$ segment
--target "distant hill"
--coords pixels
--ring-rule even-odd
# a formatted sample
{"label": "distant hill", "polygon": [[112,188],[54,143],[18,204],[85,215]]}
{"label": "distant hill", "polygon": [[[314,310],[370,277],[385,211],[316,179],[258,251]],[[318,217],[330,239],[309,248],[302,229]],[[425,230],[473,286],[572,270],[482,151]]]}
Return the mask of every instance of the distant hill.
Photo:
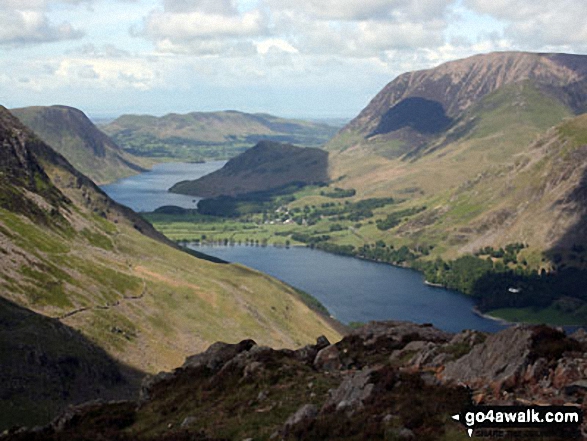
{"label": "distant hill", "polygon": [[115,140],[125,151],[138,155],[157,159],[170,158],[189,160],[216,159],[227,159],[235,156],[261,140],[267,140],[315,147],[324,144],[336,134],[340,127],[338,124],[330,125],[324,123],[282,118],[266,114],[252,114],[234,111],[196,112],[185,114],[171,114],[161,117],[142,115],[124,115],[109,124],[102,125],[101,129]]}
{"label": "distant hill", "polygon": [[219,170],[196,180],[179,182],[170,189],[171,192],[192,195],[209,198],[222,195],[229,196],[235,196],[241,194],[271,190],[294,183],[313,184],[328,182],[328,153],[316,148],[304,148],[291,145],[267,141],[262,141],[242,154],[230,160]]}
{"label": "distant hill", "polygon": [[0,342],[0,430],[23,424],[30,427],[48,421],[68,404],[94,399],[117,399],[137,392],[139,376],[177,367],[190,354],[217,340],[238,342],[244,334],[269,345],[292,347],[311,342],[322,333],[336,339],[339,335],[325,318],[308,307],[294,289],[264,275],[237,265],[213,263],[183,252],[133,211],[114,202],[88,178],[76,170],[64,157],[42,141],[4,108],[0,106]]}
{"label": "distant hill", "polygon": [[140,165],[141,160],[121,150],[111,139],[98,129],[94,125],[83,112],[77,109],[65,106],[54,106],[44,107],[39,106],[14,109],[10,111],[44,141],[64,156],[79,170],[98,184],[110,182],[146,170]]}

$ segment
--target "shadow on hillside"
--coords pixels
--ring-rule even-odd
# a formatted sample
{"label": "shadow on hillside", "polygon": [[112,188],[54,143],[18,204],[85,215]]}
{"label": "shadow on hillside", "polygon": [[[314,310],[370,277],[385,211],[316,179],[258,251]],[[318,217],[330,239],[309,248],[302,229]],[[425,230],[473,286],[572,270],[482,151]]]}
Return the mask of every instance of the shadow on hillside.
{"label": "shadow on hillside", "polygon": [[[578,215],[578,221],[570,227],[567,231],[560,235],[560,239],[546,252],[546,256],[556,264],[560,263],[563,254],[567,254],[572,259],[581,259],[581,257],[586,257],[584,250],[587,249],[587,171],[586,169],[579,184],[568,196],[557,203],[564,213],[569,215],[574,214]],[[573,167],[577,164],[584,164],[587,159],[587,145],[582,148],[577,149],[572,153],[578,156],[573,159]]]}
{"label": "shadow on hillside", "polygon": [[482,311],[504,308],[521,308],[532,307],[538,309],[554,306],[559,311],[573,316],[583,324],[587,324],[587,271],[575,268],[566,268],[556,272],[545,274],[517,274],[513,272],[503,273],[487,273],[476,281],[473,288],[472,295],[478,299],[478,308]]}
{"label": "shadow on hillside", "polygon": [[69,405],[98,399],[107,400],[133,399],[137,397],[140,383],[145,373],[117,362],[102,349],[75,330],[57,320],[36,313],[0,297],[0,431],[15,426],[32,426],[46,424]]}
{"label": "shadow on hillside", "polygon": [[432,135],[440,133],[448,128],[452,123],[452,119],[447,116],[442,105],[438,102],[418,97],[411,97],[403,100],[388,110],[382,117],[378,125],[375,129],[368,137],[385,134],[405,128],[410,128],[423,135]]}

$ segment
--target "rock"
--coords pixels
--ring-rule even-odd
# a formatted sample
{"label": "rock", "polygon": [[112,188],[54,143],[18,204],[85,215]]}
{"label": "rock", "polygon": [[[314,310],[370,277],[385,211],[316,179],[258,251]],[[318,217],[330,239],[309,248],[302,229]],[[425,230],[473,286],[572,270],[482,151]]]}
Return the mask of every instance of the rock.
{"label": "rock", "polygon": [[152,398],[152,391],[154,386],[163,382],[168,381],[175,377],[175,374],[172,372],[161,372],[155,375],[146,375],[142,380],[140,389],[139,393],[138,404],[141,405]]}
{"label": "rock", "polygon": [[255,341],[248,339],[250,340],[244,340],[237,344],[230,344],[219,342],[212,344],[205,352],[188,357],[182,367],[185,368],[194,368],[204,366],[215,372],[221,369],[224,364],[244,351],[248,351],[256,345]]}
{"label": "rock", "polygon": [[496,392],[515,385],[524,372],[530,361],[529,357],[533,342],[533,330],[529,327],[518,326],[506,329],[490,336],[483,343],[476,345],[467,355],[447,364],[440,377],[445,382],[464,383],[473,388],[483,387],[490,384],[494,386]]}
{"label": "rock", "polygon": [[302,362],[307,364],[311,364],[314,360],[319,350],[313,345],[308,345],[299,349],[294,352],[296,358]]}
{"label": "rock", "polygon": [[368,367],[351,375],[344,379],[340,386],[335,390],[330,393],[330,397],[323,406],[323,410],[328,409],[333,407],[337,410],[346,410],[351,412],[363,406],[363,402],[371,396],[374,388],[374,384],[370,382],[372,373],[376,370]]}
{"label": "rock", "polygon": [[287,419],[284,425],[284,428],[287,433],[289,428],[296,425],[304,420],[310,420],[315,419],[318,414],[318,409],[316,405],[312,404],[306,404],[301,407],[293,414]]}
{"label": "rock", "polygon": [[576,358],[566,358],[566,357],[559,360],[554,371],[552,379],[552,384],[555,388],[560,389],[576,381],[587,378],[587,361],[583,358],[578,359]]}
{"label": "rock", "polygon": [[385,439],[394,440],[411,440],[416,438],[414,432],[407,428],[404,427],[400,428],[394,428],[386,430],[386,435]]}
{"label": "rock", "polygon": [[564,393],[567,395],[583,394],[583,395],[587,394],[587,380],[580,380],[567,385],[564,389]]}
{"label": "rock", "polygon": [[317,350],[320,350],[330,345],[331,344],[327,338],[327,337],[323,336],[318,337],[316,345],[315,345]]}
{"label": "rock", "polygon": [[184,419],[180,425],[181,428],[187,428],[193,425],[197,422],[197,418],[193,416],[189,416],[185,418]]}
{"label": "rock", "polygon": [[573,333],[569,335],[569,338],[571,338],[581,343],[585,346],[587,351],[587,332],[584,328],[580,328]]}
{"label": "rock", "polygon": [[325,370],[329,371],[338,370],[342,368],[342,364],[340,351],[336,345],[331,345],[325,348],[324,348],[318,352],[314,360],[314,367],[318,370]]}
{"label": "rock", "polygon": [[259,362],[255,361],[251,362],[251,363],[246,365],[244,369],[243,376],[246,378],[254,376],[257,373],[263,370],[263,364]]}
{"label": "rock", "polygon": [[365,342],[366,347],[374,344],[380,339],[392,339],[396,341],[402,341],[407,344],[412,341],[425,341],[441,343],[449,342],[453,335],[440,330],[428,324],[417,324],[408,322],[396,321],[385,321],[383,322],[371,322],[353,331],[350,335],[360,336]]}
{"label": "rock", "polygon": [[326,347],[330,346],[330,342],[328,340],[325,336],[319,336],[315,345],[308,345],[295,351],[294,352],[296,358],[301,361],[305,363],[312,364],[318,352]]}
{"label": "rock", "polygon": [[152,392],[156,386],[164,382],[170,381],[177,377],[181,372],[187,369],[193,369],[205,367],[214,372],[218,371],[228,362],[244,351],[248,351],[255,347],[256,343],[252,340],[244,340],[237,344],[230,344],[219,342],[212,344],[205,352],[188,357],[182,366],[172,372],[161,372],[154,376],[147,376],[143,379],[140,390],[138,404],[141,405],[152,398]]}

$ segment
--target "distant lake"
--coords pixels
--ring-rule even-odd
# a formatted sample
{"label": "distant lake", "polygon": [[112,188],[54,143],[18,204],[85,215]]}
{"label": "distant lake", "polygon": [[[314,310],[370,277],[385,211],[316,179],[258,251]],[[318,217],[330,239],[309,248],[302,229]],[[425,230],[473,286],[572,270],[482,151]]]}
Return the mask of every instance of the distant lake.
{"label": "distant lake", "polygon": [[420,323],[431,323],[443,330],[457,332],[466,329],[494,332],[504,328],[501,323],[478,316],[472,312],[474,300],[462,294],[442,288],[425,285],[423,276],[418,272],[381,263],[377,263],[328,253],[303,247],[281,248],[271,247],[190,245],[193,249],[228,261],[241,263],[277,278],[312,295],[323,303],[335,318],[345,323],[354,321],[365,322],[372,320],[405,320]]}
{"label": "distant lake", "polygon": [[196,208],[197,203],[201,198],[190,196],[169,193],[168,189],[178,182],[185,180],[193,180],[210,173],[222,167],[226,161],[214,161],[203,163],[164,163],[155,165],[152,170],[137,175],[122,179],[114,183],[102,186],[101,187],[111,198],[120,203],[129,207],[138,212],[149,212],[165,205],[173,205],[185,208]]}

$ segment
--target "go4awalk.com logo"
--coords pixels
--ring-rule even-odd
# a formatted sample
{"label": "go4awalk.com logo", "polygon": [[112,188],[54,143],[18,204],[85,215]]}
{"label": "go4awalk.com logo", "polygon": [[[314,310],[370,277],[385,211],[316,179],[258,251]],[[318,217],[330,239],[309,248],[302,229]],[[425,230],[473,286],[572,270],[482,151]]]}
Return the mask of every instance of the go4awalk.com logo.
{"label": "go4awalk.com logo", "polygon": [[548,433],[554,433],[560,436],[563,433],[570,438],[580,438],[580,427],[583,420],[583,415],[580,408],[572,406],[471,406],[451,417],[465,426],[470,437],[474,436],[487,437],[510,437],[514,430],[519,434],[511,437],[524,438],[520,434],[525,434],[535,436],[538,432],[542,435],[548,435]]}

